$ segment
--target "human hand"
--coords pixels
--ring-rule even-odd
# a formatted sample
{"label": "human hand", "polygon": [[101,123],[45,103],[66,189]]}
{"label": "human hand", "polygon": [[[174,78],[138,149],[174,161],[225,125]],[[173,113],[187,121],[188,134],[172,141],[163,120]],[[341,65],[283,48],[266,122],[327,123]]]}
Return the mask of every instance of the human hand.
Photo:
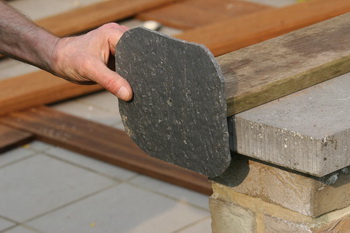
{"label": "human hand", "polygon": [[69,81],[80,84],[88,84],[97,83],[122,100],[127,101],[132,98],[132,90],[127,81],[115,72],[111,70],[107,67],[108,62],[116,52],[116,45],[123,33],[128,30],[126,27],[113,23],[109,23],[102,26],[81,36],[63,38],[58,41],[52,53],[52,57],[51,72]]}

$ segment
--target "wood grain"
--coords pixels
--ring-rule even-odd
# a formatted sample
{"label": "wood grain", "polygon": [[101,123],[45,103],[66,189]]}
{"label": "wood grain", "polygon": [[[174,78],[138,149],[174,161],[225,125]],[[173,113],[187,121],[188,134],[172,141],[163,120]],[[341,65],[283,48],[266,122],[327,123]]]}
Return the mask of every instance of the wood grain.
{"label": "wood grain", "polygon": [[34,139],[33,134],[16,129],[3,125],[0,124],[0,153],[2,153],[8,150],[13,148],[24,144],[29,142]]}
{"label": "wood grain", "polygon": [[73,116],[45,107],[39,107],[37,108],[32,108],[26,111],[14,112],[6,116],[0,118],[1,123],[32,133],[40,140],[90,156],[94,158],[146,175],[199,192],[209,195],[211,194],[211,186],[207,177],[148,156],[135,145],[127,135],[123,131]]}
{"label": "wood grain", "polygon": [[227,116],[230,116],[303,89],[345,73],[350,72],[350,13],[334,18],[267,41],[244,48],[217,58],[224,74],[228,112]]}
{"label": "wood grain", "polygon": [[203,44],[209,48],[215,56],[217,56],[266,40],[301,28],[345,13],[350,12],[350,1],[346,0],[313,0],[296,4],[281,8],[269,9],[240,17],[226,20],[195,29],[189,30],[175,36],[180,39]]}
{"label": "wood grain", "polygon": [[175,3],[169,4],[142,13],[137,16],[138,19],[145,20],[156,20],[164,25],[184,30],[196,28],[224,20],[263,10],[272,8],[272,7],[260,4],[236,0],[188,0]]}
{"label": "wood grain", "polygon": [[151,9],[158,6],[177,1],[175,0],[111,0],[107,1],[104,1],[92,4],[85,7],[78,8],[67,12],[35,21],[35,23],[58,36],[64,36],[74,34],[92,29],[109,22],[112,22],[133,16],[143,11]]}
{"label": "wood grain", "polygon": [[0,115],[11,112],[16,110],[23,109],[33,106],[41,105],[54,102],[97,91],[102,89],[102,87],[98,85],[80,85],[74,84],[54,76],[44,71],[35,72],[13,78],[0,81]]}

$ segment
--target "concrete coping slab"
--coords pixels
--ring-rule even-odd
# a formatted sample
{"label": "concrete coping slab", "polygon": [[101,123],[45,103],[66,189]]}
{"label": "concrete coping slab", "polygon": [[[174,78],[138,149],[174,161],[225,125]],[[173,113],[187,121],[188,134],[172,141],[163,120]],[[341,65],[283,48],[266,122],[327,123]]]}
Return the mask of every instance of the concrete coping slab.
{"label": "concrete coping slab", "polygon": [[271,102],[238,114],[231,118],[232,129],[234,136],[232,144],[233,150],[241,154],[277,165],[305,173],[320,177],[326,175],[350,165],[350,72],[344,75]]}

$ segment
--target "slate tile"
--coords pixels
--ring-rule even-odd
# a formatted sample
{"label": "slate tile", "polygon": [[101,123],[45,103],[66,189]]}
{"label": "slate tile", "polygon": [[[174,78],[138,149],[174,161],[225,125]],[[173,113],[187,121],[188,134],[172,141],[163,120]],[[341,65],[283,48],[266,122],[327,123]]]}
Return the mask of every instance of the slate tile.
{"label": "slate tile", "polygon": [[19,222],[24,221],[71,202],[109,186],[116,182],[112,180],[81,168],[69,164],[43,155],[35,155],[35,156],[7,166],[0,169],[0,215]]}
{"label": "slate tile", "polygon": [[34,220],[27,224],[43,232],[50,233],[74,232],[95,233],[169,233],[186,226],[191,223],[207,217],[210,213],[185,204],[144,190],[125,183],[124,183],[85,199],[66,207]]}
{"label": "slate tile", "polygon": [[128,170],[94,159],[88,157],[74,152],[57,147],[55,147],[47,151],[47,153],[56,157],[87,168],[116,179],[121,180],[126,180],[138,174],[136,173]]}
{"label": "slate tile", "polygon": [[146,189],[155,190],[155,191],[171,197],[178,200],[185,201],[192,204],[202,208],[210,210],[209,209],[209,196],[205,195],[174,185],[161,181],[151,178],[144,176],[139,176],[129,181],[131,183],[144,188]]}

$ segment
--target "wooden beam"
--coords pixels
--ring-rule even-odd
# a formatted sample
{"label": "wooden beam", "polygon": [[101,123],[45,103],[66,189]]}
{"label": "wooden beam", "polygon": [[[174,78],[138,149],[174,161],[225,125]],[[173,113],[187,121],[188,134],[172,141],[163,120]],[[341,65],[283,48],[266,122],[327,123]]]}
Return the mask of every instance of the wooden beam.
{"label": "wooden beam", "polygon": [[235,1],[229,0],[186,0],[176,3],[169,4],[147,11],[143,12],[137,16],[138,19],[145,20],[154,20],[164,25],[184,30],[192,29],[208,25],[214,23],[248,14],[272,8],[273,7],[251,2],[236,0]]}
{"label": "wooden beam", "polygon": [[54,102],[97,91],[102,89],[102,87],[98,85],[77,85],[56,77],[44,71],[39,71],[13,78],[0,81],[0,115],[21,109],[24,109],[32,106],[36,106]]}
{"label": "wooden beam", "polygon": [[103,1],[79,8],[60,14],[38,20],[35,23],[44,28],[50,31],[57,36],[64,36],[74,34],[92,29],[109,22],[112,22],[130,17],[147,10],[169,3],[175,2],[176,0],[110,0],[108,1]]}
{"label": "wooden beam", "polygon": [[217,58],[224,75],[228,110],[228,116],[230,116],[303,89],[345,73],[350,72],[350,12],[343,15],[276,38],[235,51]]}
{"label": "wooden beam", "polygon": [[313,0],[306,2],[296,4],[281,8],[270,9],[240,17],[226,20],[196,29],[186,31],[175,36],[177,38],[206,45],[212,52],[216,56],[217,56],[269,39],[301,28],[345,13],[350,12],[350,0]]}
{"label": "wooden beam", "polygon": [[33,134],[16,129],[3,125],[0,124],[0,153],[2,153],[17,146],[19,146],[29,142],[34,139]]}
{"label": "wooden beam", "polygon": [[202,193],[209,195],[211,194],[211,186],[207,178],[202,175],[150,157],[140,150],[123,131],[110,127],[70,115],[45,107],[40,107],[36,108],[32,108],[26,111],[14,112],[6,116],[0,118],[1,123],[32,133],[39,139],[46,142],[81,153],[106,162],[158,179],[190,189]]}

